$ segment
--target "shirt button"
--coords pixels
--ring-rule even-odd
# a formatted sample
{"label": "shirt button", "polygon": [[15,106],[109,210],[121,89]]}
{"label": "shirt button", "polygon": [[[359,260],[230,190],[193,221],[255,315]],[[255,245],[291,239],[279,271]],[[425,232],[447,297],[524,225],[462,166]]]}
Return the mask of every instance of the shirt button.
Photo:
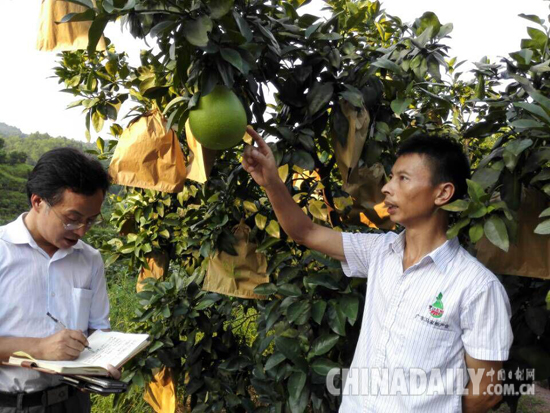
{"label": "shirt button", "polygon": [[51,294],[51,297],[55,297],[55,293],[53,291]]}

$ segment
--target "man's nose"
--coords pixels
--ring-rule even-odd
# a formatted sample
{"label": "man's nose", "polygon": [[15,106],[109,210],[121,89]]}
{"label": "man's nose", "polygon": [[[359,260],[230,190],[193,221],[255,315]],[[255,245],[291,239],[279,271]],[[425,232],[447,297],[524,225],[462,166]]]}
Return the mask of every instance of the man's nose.
{"label": "man's nose", "polygon": [[384,195],[388,195],[390,194],[390,190],[391,178],[382,188],[382,192]]}
{"label": "man's nose", "polygon": [[73,232],[79,236],[79,238],[82,238],[85,234],[87,232],[88,228],[87,226],[84,226],[78,229],[73,231]]}

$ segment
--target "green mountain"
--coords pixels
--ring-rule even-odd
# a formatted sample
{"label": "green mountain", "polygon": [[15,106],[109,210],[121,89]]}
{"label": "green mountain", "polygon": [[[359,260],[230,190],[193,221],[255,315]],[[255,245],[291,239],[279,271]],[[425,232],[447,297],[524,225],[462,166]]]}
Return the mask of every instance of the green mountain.
{"label": "green mountain", "polygon": [[21,130],[15,127],[8,125],[4,123],[0,122],[0,135],[7,136],[24,136],[24,135]]}
{"label": "green mountain", "polygon": [[95,149],[95,145],[62,137],[53,137],[48,134],[44,134],[37,132],[26,135],[3,135],[0,130],[0,136],[5,142],[4,152],[21,151],[27,153],[27,163],[31,165],[35,165],[40,156],[49,150],[60,147],[74,147],[84,151],[91,149]]}

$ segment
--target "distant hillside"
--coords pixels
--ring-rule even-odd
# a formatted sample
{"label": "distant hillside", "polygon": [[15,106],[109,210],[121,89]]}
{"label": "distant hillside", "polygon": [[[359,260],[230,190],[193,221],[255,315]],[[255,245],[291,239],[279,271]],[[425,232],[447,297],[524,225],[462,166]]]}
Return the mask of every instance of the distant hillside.
{"label": "distant hillside", "polygon": [[40,156],[49,150],[60,147],[73,147],[84,151],[90,149],[94,149],[95,145],[84,142],[72,140],[64,137],[53,137],[48,134],[44,134],[36,132],[29,135],[3,135],[0,130],[0,135],[5,141],[5,152],[18,151],[24,151],[27,155],[27,163],[31,165],[35,165]]}
{"label": "distant hillside", "polygon": [[15,127],[8,125],[4,123],[0,122],[0,135],[7,136],[24,136],[24,135],[21,130]]}

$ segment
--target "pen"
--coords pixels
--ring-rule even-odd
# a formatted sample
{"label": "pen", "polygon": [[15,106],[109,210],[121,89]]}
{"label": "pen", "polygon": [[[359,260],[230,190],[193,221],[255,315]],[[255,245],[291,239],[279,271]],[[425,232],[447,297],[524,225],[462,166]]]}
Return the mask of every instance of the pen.
{"label": "pen", "polygon": [[[49,312],[47,312],[47,316],[53,320],[56,324],[64,329],[68,328],[60,321],[56,318]],[[94,351],[89,346],[85,345],[84,347],[88,349],[90,352],[94,353]]]}

